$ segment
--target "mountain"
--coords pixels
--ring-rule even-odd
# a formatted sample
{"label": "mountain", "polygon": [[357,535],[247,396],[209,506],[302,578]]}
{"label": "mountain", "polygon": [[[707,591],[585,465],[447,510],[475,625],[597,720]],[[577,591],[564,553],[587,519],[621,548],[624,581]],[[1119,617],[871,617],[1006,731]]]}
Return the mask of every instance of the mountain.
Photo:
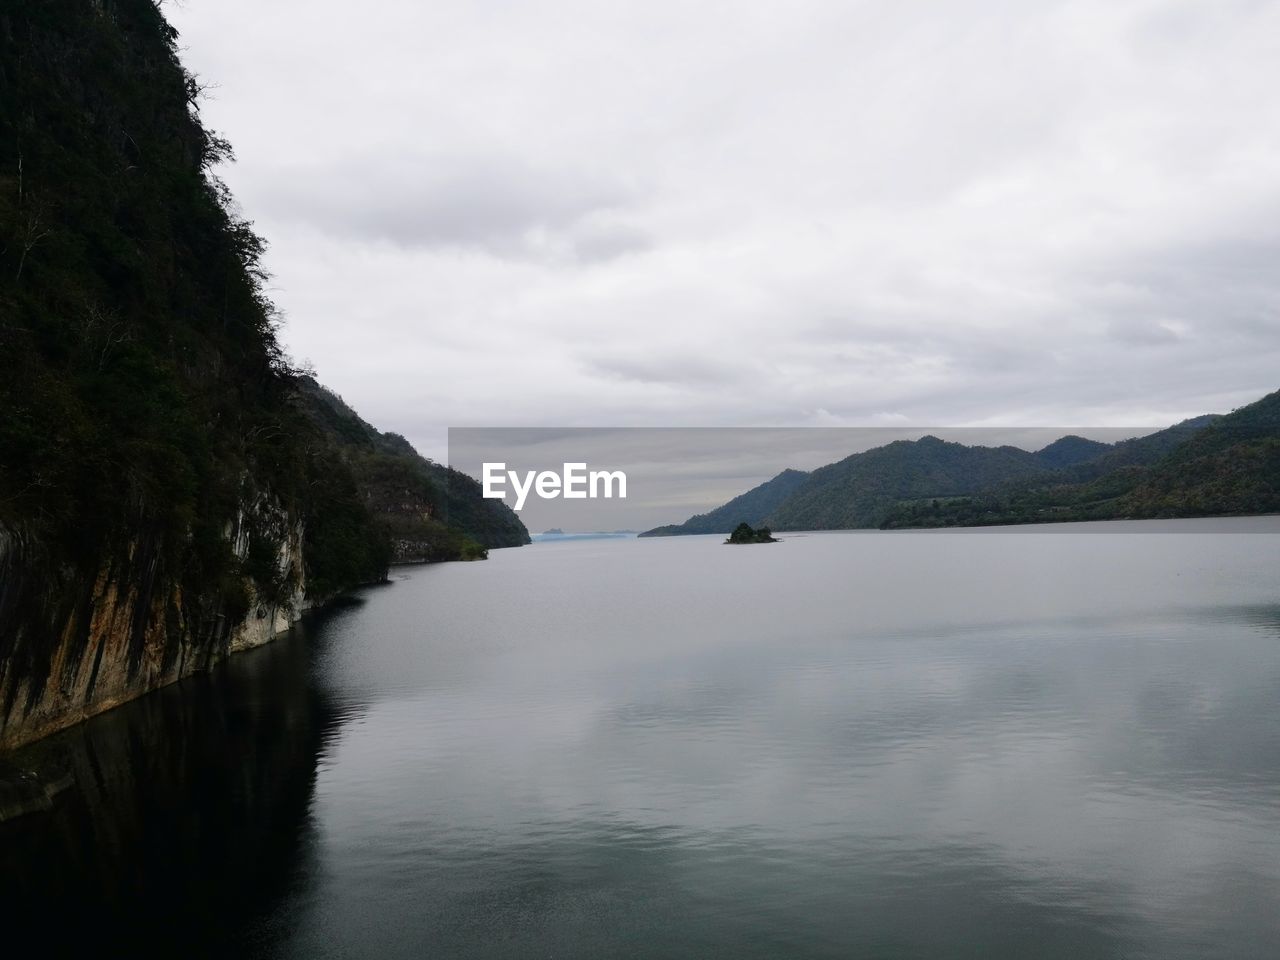
{"label": "mountain", "polygon": [[[1126,492],[1113,501],[1112,517],[1170,517],[1254,514],[1280,512],[1280,390],[1227,414],[1212,418],[1190,432],[1147,468],[1129,472]],[[1106,489],[1097,481],[1083,488],[1078,495],[1081,502],[1088,503]]]}
{"label": "mountain", "polygon": [[1033,453],[1011,446],[993,448],[950,443],[929,435],[916,441],[899,441],[854,455],[806,474],[791,470],[718,508],[680,524],[655,528],[641,536],[728,532],[739,522],[781,530],[958,526],[1137,517],[1199,516],[1280,511],[1275,463],[1280,442],[1280,392],[1224,416],[1206,414],[1142,436],[1107,444],[1074,435],[1064,436]]}
{"label": "mountain", "polygon": [[921,501],[901,503],[883,520],[885,527],[958,526],[1111,519],[1238,515],[1280,512],[1280,390],[1226,415],[1195,418],[1142,438],[1122,442],[1102,456],[1063,473],[1048,484],[995,488],[935,505]]}
{"label": "mountain", "polygon": [[1094,460],[1112,450],[1112,445],[1074,435],[1065,435],[1036,452],[1037,459],[1050,468],[1059,469]]}
{"label": "mountain", "polygon": [[1125,467],[1146,466],[1155,463],[1193,435],[1220,419],[1219,415],[1209,414],[1182,421],[1169,427],[1148,434],[1119,441],[1097,456],[1071,465],[1065,465],[1067,479],[1078,482],[1094,479],[1117,471]]}
{"label": "mountain", "polygon": [[[44,0],[0,6],[0,749],[14,746],[202,669],[235,651],[266,642],[311,607],[357,584],[382,580],[397,551],[434,557],[519,539],[523,527],[479,497],[475,486],[417,457],[401,438],[379,433],[340,412],[326,422],[315,387],[290,365],[277,337],[279,319],[264,287],[263,244],[212,170],[231,152],[198,118],[199,83],[178,61],[176,34],[151,0]],[[392,544],[395,534],[426,549]]]}
{"label": "mountain", "polygon": [[1239,444],[1280,437],[1280,391],[1276,391],[1252,403],[1237,409],[1226,415],[1199,419],[1201,425],[1170,448],[1167,458],[1170,464],[1190,461],[1208,455],[1225,451]]}
{"label": "mountain", "polygon": [[1011,446],[995,447],[968,446],[927,436],[915,441],[898,441],[851,456],[813,471],[806,482],[764,519],[773,530],[849,529],[878,526],[901,499],[952,497],[981,490],[1007,481],[1046,476],[1054,472],[1036,454]]}
{"label": "mountain", "polygon": [[308,377],[298,378],[296,399],[307,416],[341,453],[371,513],[390,539],[393,562],[408,562],[479,558],[491,548],[517,546],[531,543],[529,533],[512,509],[501,500],[483,498],[480,483],[467,475],[421,456],[402,435],[380,432],[361,418],[339,396]]}
{"label": "mountain", "polygon": [[809,478],[807,473],[791,469],[785,469],[773,478],[742,494],[708,513],[696,515],[680,524],[662,526],[640,533],[639,537],[729,533],[744,521],[752,526],[758,526]]}

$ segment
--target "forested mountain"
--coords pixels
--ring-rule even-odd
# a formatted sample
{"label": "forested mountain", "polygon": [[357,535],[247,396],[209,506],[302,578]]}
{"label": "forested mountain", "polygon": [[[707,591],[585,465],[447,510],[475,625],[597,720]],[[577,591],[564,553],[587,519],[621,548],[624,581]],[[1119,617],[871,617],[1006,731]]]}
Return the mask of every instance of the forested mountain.
{"label": "forested mountain", "polygon": [[[1054,471],[1039,455],[1014,447],[972,447],[927,436],[915,441],[898,441],[851,456],[808,473],[788,469],[766,483],[705,514],[698,515],[680,524],[659,527],[640,535],[651,536],[730,532],[742,521],[754,526],[766,525],[774,530],[839,529],[877,526],[901,500],[924,496],[948,496],[971,492],[1013,480],[1051,475]],[[1070,455],[1061,450],[1049,457]]]}
{"label": "forested mountain", "polygon": [[1066,435],[1054,441],[1036,452],[1036,457],[1046,466],[1056,469],[1068,467],[1093,460],[1112,450],[1111,445],[1075,435]]}
{"label": "forested mountain", "polygon": [[[901,500],[924,496],[947,496],[971,492],[1016,479],[1048,476],[1055,471],[1037,454],[1014,447],[971,447],[927,436],[915,441],[902,440],[853,455],[808,473],[788,469],[766,483],[705,514],[698,515],[681,524],[655,528],[640,536],[730,532],[741,522],[777,530],[840,529],[878,526]],[[1070,455],[1061,449],[1049,457]]]}
{"label": "forested mountain", "polygon": [[695,515],[683,523],[658,527],[640,534],[641,537],[667,536],[693,534],[729,533],[744,521],[752,526],[760,526],[766,518],[809,478],[807,473],[786,468],[776,476],[706,514]]}
{"label": "forested mountain", "polygon": [[972,447],[927,436],[915,441],[898,441],[851,456],[811,472],[808,481],[765,519],[773,530],[840,529],[877,526],[899,500],[927,496],[952,496],[982,489],[1006,481],[1047,474],[1052,471],[1032,453],[1015,447]]}
{"label": "forested mountain", "polygon": [[1219,419],[1218,415],[1210,414],[1189,419],[1155,432],[1117,442],[1108,446],[1098,455],[1064,467],[1064,476],[1075,483],[1090,480],[1112,473],[1124,467],[1145,466],[1155,463],[1179,445],[1204,428]]}
{"label": "forested mountain", "polygon": [[1196,418],[1155,434],[1118,444],[1111,452],[1045,484],[999,487],[971,496],[936,502],[920,500],[900,503],[883,521],[885,527],[959,526],[1102,519],[1238,515],[1280,512],[1280,391],[1226,415]]}
{"label": "forested mountain", "polygon": [[483,498],[480,484],[469,476],[421,456],[403,436],[380,432],[357,415],[339,396],[307,376],[298,379],[298,396],[303,410],[339,451],[352,473],[370,511],[389,536],[395,562],[467,559],[483,556],[488,548],[518,546],[531,542],[528,532],[513,510],[501,500]]}
{"label": "forested mountain", "polygon": [[[355,584],[382,579],[394,551],[382,500],[393,488],[320,424],[277,339],[278,316],[264,289],[263,245],[211,169],[230,154],[228,144],[202,127],[197,110],[201,84],[178,63],[176,35],[151,0],[44,0],[0,6],[0,748],[23,741],[210,665],[233,650],[265,641],[309,606]],[[482,543],[508,542],[523,528],[473,503],[464,484],[443,485],[402,450],[403,472],[432,480],[433,506],[442,494],[464,526],[453,534],[460,556],[466,535]]]}
{"label": "forested mountain", "polygon": [[[642,536],[726,532],[741,522],[783,530],[959,526],[1135,517],[1206,516],[1280,511],[1280,391],[1225,416],[1204,415],[1143,436],[1107,444],[1074,435],[1063,436],[1035,453],[1012,447],[972,447],[927,436],[916,441],[899,441],[851,456],[805,475],[792,470],[722,506],[681,524],[656,528]],[[758,495],[791,473],[785,494],[781,486],[771,489],[772,506],[762,511]]]}

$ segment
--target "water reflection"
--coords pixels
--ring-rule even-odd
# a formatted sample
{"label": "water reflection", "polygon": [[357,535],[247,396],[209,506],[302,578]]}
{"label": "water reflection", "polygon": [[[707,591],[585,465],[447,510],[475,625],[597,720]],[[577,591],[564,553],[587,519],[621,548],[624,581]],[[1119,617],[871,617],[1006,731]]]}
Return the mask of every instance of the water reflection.
{"label": "water reflection", "polygon": [[54,742],[79,785],[52,813],[0,830],[0,902],[24,919],[53,903],[78,920],[66,936],[101,951],[103,930],[125,945],[248,957],[945,957],[1256,958],[1280,943],[1280,619],[1273,592],[1280,540],[1263,537],[816,536],[759,551],[723,549],[714,541],[570,544],[495,553],[490,561],[402,571],[399,582],[329,614],[305,634],[234,661],[224,670],[103,717]]}
{"label": "water reflection", "polygon": [[281,900],[298,894],[316,870],[315,827],[310,811],[318,757],[338,719],[310,682],[310,655],[306,638],[299,634],[234,659],[211,674],[188,679],[43,742],[14,758],[18,764],[44,771],[70,772],[75,785],[56,799],[53,810],[0,825],[0,904],[4,905],[6,943],[21,943],[29,936],[61,955],[83,950],[112,956],[125,949],[145,948],[172,956],[232,954],[248,940],[262,940],[261,919],[275,913]]}

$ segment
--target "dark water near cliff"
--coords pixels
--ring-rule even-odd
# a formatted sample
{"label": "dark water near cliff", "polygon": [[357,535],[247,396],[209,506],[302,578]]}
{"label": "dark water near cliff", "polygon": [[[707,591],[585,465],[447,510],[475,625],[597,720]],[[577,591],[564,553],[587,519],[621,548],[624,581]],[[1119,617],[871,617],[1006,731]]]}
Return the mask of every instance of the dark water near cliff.
{"label": "dark water near cliff", "polygon": [[[490,562],[409,569],[291,637],[43,744],[34,759],[72,768],[78,784],[50,812],[0,826],[0,944],[38,937],[45,954],[139,946],[172,953],[286,957],[977,957],[1256,958],[1280,952],[1280,536],[1223,533],[1224,524],[1191,524],[1183,532],[852,534],[797,536],[773,546],[727,548],[711,538],[550,543],[494,553]],[[1280,532],[1277,519],[1225,524]]]}

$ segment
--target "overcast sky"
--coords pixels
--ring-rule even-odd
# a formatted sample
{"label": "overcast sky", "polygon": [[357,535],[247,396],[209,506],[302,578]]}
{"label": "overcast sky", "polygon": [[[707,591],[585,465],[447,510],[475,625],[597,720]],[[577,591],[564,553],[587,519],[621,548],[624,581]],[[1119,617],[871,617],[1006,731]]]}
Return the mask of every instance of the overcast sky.
{"label": "overcast sky", "polygon": [[371,421],[443,459],[446,426],[621,425],[1159,425],[1204,412],[1224,412],[1280,385],[1280,0],[1049,0],[506,2],[495,0],[192,0],[168,6],[188,67],[214,86],[202,110],[207,124],[232,140],[239,161],[221,172],[264,237],[288,347]]}

